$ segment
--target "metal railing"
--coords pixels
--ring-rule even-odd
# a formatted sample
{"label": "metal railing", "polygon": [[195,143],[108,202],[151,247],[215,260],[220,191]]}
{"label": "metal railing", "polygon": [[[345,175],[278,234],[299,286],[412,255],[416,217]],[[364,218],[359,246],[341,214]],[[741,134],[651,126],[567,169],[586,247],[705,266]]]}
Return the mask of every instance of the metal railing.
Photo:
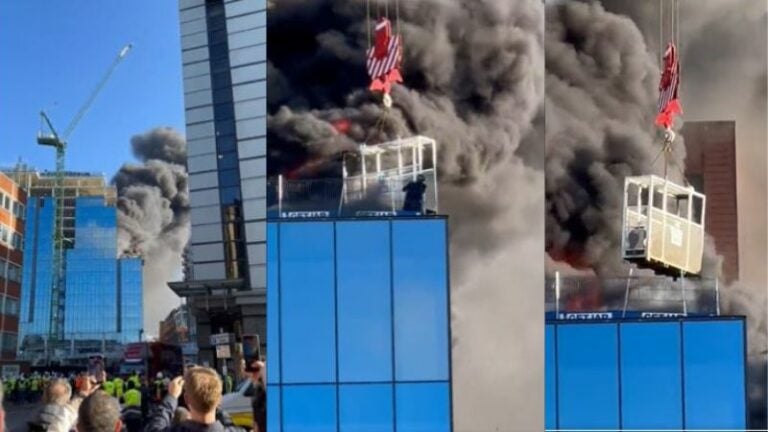
{"label": "metal railing", "polygon": [[436,179],[433,170],[425,170],[418,173],[424,176],[426,188],[423,198],[423,208],[421,212],[403,211],[406,194],[403,189],[416,176],[412,173],[405,175],[382,175],[382,173],[353,176],[340,179],[287,180],[281,177],[270,179],[267,183],[267,209],[269,218],[313,217],[349,217],[394,215],[418,215],[428,213],[436,213],[438,205]]}
{"label": "metal railing", "polygon": [[609,311],[618,312],[621,317],[635,312],[650,313],[710,315],[720,315],[719,282],[715,279],[673,279],[668,277],[634,276],[607,278],[592,276],[567,277],[556,274],[545,278],[545,308],[548,313],[561,314],[565,313]]}

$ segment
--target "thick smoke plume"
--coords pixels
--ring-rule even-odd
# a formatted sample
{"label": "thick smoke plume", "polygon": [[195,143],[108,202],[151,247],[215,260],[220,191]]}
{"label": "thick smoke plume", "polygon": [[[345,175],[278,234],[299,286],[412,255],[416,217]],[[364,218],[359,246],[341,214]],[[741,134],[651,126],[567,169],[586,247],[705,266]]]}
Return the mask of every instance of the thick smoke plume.
{"label": "thick smoke plume", "polygon": [[[660,164],[651,164],[659,150],[659,139],[652,126],[659,73],[659,5],[666,2],[643,2],[624,0],[606,0],[600,3],[561,2],[547,10],[547,116],[547,153],[546,162],[547,202],[547,249],[554,259],[607,276],[626,275],[627,269],[619,258],[621,192],[624,175],[659,173]],[[747,315],[750,373],[751,428],[765,428],[766,362],[766,201],[765,130],[766,102],[766,3],[744,0],[729,2],[699,0],[680,2],[680,50],[682,62],[682,99],[686,120],[737,120],[737,158],[741,275],[741,281],[722,289],[722,313]],[[713,240],[708,238],[704,264],[704,277],[719,277],[721,261]],[[684,167],[684,143],[678,137],[673,174],[678,182]]]}
{"label": "thick smoke plume", "polygon": [[[540,346],[543,339],[541,280],[544,259],[534,259],[543,237],[542,109],[544,93],[543,3],[536,0],[428,0],[399,2],[399,25],[404,36],[404,86],[394,87],[394,107],[388,115],[379,101],[366,91],[365,50],[367,46],[365,2],[346,0],[279,0],[269,9],[268,123],[269,173],[308,178],[340,176],[339,156],[361,142],[373,143],[423,133],[439,142],[440,212],[451,216],[455,410],[456,430],[542,430],[543,372]],[[352,124],[346,136],[337,134],[329,122],[345,118]],[[373,2],[372,15],[386,11],[385,2]],[[395,18],[394,0],[389,2],[390,17]]]}
{"label": "thick smoke plume", "polygon": [[186,143],[182,135],[169,128],[158,128],[132,138],[131,143],[134,154],[141,164],[124,164],[112,180],[117,189],[118,197],[117,205],[119,230],[118,241],[119,252],[126,256],[140,255],[144,260],[144,329],[155,329],[159,321],[164,318],[173,306],[179,303],[179,299],[167,286],[167,281],[176,279],[181,265],[182,252],[188,241],[190,232],[189,219],[189,198],[186,168]]}

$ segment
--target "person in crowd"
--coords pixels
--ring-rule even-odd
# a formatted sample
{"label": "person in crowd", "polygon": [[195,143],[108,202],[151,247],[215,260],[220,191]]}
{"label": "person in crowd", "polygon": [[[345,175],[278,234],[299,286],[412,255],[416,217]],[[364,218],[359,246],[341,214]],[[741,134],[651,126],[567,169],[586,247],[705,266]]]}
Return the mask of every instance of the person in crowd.
{"label": "person in crowd", "polygon": [[180,425],[184,422],[191,419],[190,412],[185,408],[181,407],[177,407],[174,413],[173,421],[173,425]]}
{"label": "person in crowd", "polygon": [[254,395],[252,398],[253,432],[267,432],[266,423],[266,371],[265,362],[256,360],[246,367],[246,372],[249,372],[254,386]]}
{"label": "person in crowd", "polygon": [[140,391],[135,386],[134,382],[131,380],[127,380],[127,389],[124,395],[124,404],[122,412],[122,416],[123,424],[126,426],[127,432],[135,432],[143,430],[144,418],[142,411],[142,396]]}
{"label": "person in crowd", "polygon": [[84,399],[78,410],[77,432],[120,432],[123,428],[119,404],[116,399],[100,389]]}
{"label": "person in crowd", "polygon": [[118,374],[113,380],[115,396],[119,401],[123,401],[124,388],[125,388],[124,384],[126,383],[124,381]]}
{"label": "person in crowd", "polygon": [[50,383],[44,390],[42,399],[44,404],[39,413],[36,420],[29,425],[31,430],[36,430],[54,432],[67,432],[72,430],[76,427],[77,413],[79,408],[83,400],[96,388],[95,383],[95,379],[91,378],[84,381],[80,390],[73,395],[72,389],[68,381],[62,378],[58,378],[51,381]]}
{"label": "person in crowd", "polygon": [[[242,431],[244,430],[234,425],[230,417],[218,409],[221,402],[223,386],[220,378],[214,369],[203,367],[193,367],[186,371],[184,377],[177,377],[170,382],[167,394],[149,417],[145,432],[231,432]],[[189,413],[189,419],[174,425],[173,420],[182,391],[184,392],[184,396]]]}

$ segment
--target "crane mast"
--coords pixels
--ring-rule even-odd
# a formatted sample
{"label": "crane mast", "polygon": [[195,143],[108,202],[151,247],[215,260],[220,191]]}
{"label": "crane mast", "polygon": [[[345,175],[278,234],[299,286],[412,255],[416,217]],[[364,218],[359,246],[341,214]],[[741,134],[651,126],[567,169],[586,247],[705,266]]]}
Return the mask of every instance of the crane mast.
{"label": "crane mast", "polygon": [[40,111],[41,121],[48,132],[39,131],[37,138],[37,144],[56,148],[55,180],[53,194],[55,206],[52,271],[52,284],[51,295],[50,324],[48,338],[46,345],[46,361],[50,360],[50,344],[56,344],[64,338],[65,267],[64,204],[65,187],[64,182],[66,145],[69,137],[93,103],[111,77],[116,68],[132,49],[132,44],[127,44],[120,51],[101,79],[67,126],[62,135],[58,134],[49,117],[44,111]]}

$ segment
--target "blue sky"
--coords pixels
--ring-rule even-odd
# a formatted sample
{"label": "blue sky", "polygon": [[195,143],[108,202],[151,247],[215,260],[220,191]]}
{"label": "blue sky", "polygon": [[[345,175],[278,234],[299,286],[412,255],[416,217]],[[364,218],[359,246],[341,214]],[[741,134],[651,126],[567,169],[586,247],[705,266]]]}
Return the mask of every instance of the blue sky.
{"label": "blue sky", "polygon": [[123,45],[129,42],[134,43],[134,49],[118,67],[109,82],[71,136],[66,162],[68,170],[101,172],[111,177],[122,164],[133,160],[129,143],[132,136],[157,126],[170,126],[184,132],[184,115],[177,0],[80,0],[62,1],[40,0],[0,0],[0,166],[15,163],[19,157],[39,169],[52,169],[55,161],[53,148],[37,146],[35,138],[40,127],[39,110],[45,107],[58,130],[63,130],[96,85]]}

